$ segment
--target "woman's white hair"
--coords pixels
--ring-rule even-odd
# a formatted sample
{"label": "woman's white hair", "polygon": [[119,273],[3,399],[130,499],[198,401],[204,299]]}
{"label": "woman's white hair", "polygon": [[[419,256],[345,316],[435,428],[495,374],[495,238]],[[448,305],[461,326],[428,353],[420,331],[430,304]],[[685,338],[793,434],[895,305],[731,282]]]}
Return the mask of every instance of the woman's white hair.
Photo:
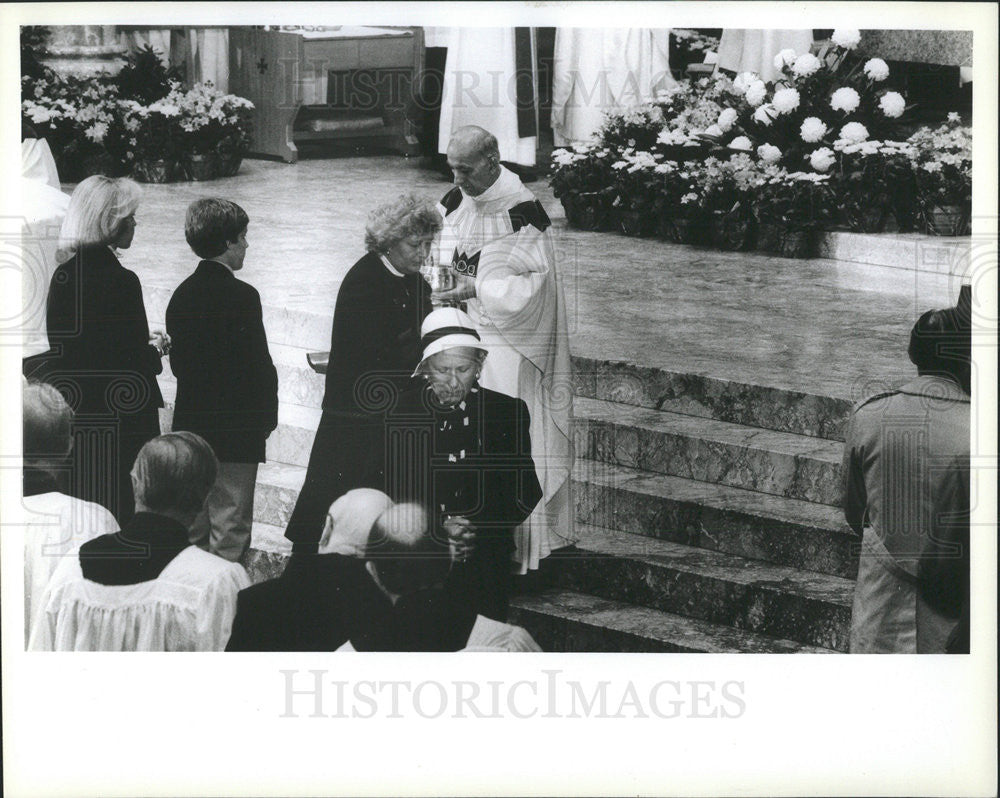
{"label": "woman's white hair", "polygon": [[59,242],[59,259],[67,259],[84,246],[112,244],[118,236],[123,221],[137,210],[143,190],[136,182],[128,178],[111,178],[101,175],[94,175],[83,180],[73,192],[61,230]]}

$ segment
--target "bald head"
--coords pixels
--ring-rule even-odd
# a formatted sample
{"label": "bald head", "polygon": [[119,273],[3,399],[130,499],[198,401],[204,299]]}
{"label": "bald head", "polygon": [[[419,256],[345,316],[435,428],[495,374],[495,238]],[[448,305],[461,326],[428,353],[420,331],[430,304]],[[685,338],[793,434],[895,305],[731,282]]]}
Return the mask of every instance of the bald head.
{"label": "bald head", "polygon": [[384,511],[373,527],[368,546],[367,558],[376,571],[382,584],[389,592],[400,596],[407,595],[441,582],[446,576],[450,562],[447,546],[435,540],[428,530],[429,518],[424,508],[416,504],[397,504]]}
{"label": "bald head", "polygon": [[491,133],[477,126],[465,126],[455,131],[451,136],[447,155],[449,168],[453,171],[455,182],[466,195],[479,196],[496,181],[500,174],[500,158],[497,140]]}
{"label": "bald head", "polygon": [[25,460],[37,466],[45,462],[56,461],[66,456],[71,449],[73,412],[59,391],[51,385],[43,383],[32,383],[22,387],[23,417],[23,452]]}

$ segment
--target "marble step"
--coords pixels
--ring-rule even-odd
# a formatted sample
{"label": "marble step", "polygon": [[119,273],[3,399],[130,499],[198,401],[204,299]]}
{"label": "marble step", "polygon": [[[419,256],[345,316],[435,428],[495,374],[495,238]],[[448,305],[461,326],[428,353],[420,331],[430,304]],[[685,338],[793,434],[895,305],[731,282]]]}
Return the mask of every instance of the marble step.
{"label": "marble step", "polygon": [[776,637],[846,652],[854,581],[838,577],[799,570],[618,531],[579,524],[577,528],[578,541],[575,547],[555,552],[543,562],[542,573],[554,586]]}
{"label": "marble step", "polygon": [[626,531],[636,534],[786,566],[853,579],[857,572],[858,548],[856,538],[845,523],[840,508],[733,487],[642,471],[622,466],[580,459],[574,468],[573,485],[577,522]]}
{"label": "marble step", "polygon": [[575,393],[579,396],[730,422],[741,425],[842,441],[847,417],[857,397],[833,397],[673,371],[653,366],[614,360],[604,360],[581,356],[573,356]]}
{"label": "marble step", "polygon": [[511,603],[510,621],[525,627],[545,651],[567,652],[656,653],[837,653],[830,649],[807,645],[644,607],[564,589],[550,588],[541,592],[514,596]]}
{"label": "marble step", "polygon": [[[833,397],[670,370],[653,365],[594,358],[581,353],[573,356],[575,393],[584,397],[613,401],[799,434],[842,440],[845,421],[854,400],[862,397]],[[309,368],[305,360],[307,352],[328,350],[332,323],[332,303],[330,316],[264,305],[265,326],[272,355],[279,372],[279,395],[282,400],[316,408],[321,406],[324,379]],[[170,291],[154,287],[146,289],[146,304],[151,328],[160,327]]]}
{"label": "marble step", "polygon": [[843,444],[829,440],[744,426],[716,420],[579,397],[574,404],[575,423],[574,427],[577,456],[649,471],[837,506],[841,502],[840,471]]}

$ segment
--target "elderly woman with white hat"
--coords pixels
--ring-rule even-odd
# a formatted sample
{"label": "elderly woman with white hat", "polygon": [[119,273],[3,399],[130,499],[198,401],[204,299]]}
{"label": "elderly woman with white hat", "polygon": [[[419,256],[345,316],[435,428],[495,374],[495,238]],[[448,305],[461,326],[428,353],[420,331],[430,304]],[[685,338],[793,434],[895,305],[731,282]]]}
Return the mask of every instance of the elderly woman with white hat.
{"label": "elderly woman with white hat", "polygon": [[479,613],[503,622],[508,608],[514,546],[513,529],[529,515],[542,496],[531,452],[529,409],[523,401],[479,386],[478,381],[487,352],[468,314],[448,306],[431,312],[420,327],[423,356],[413,376],[419,378],[388,414],[386,429],[386,490],[397,501],[416,501],[430,510],[434,527],[451,541],[466,587]]}

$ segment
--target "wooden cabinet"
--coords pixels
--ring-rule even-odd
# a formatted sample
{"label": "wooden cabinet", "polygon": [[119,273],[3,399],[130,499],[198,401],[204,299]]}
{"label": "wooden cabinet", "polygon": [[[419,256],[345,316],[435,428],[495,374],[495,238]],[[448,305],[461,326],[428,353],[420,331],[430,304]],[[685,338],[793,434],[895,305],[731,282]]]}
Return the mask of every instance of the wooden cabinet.
{"label": "wooden cabinet", "polygon": [[328,31],[290,31],[235,28],[230,29],[230,91],[254,101],[256,112],[251,154],[277,156],[290,163],[298,158],[297,141],[362,140],[386,145],[406,154],[416,154],[418,147],[413,131],[416,121],[415,86],[423,66],[423,37],[421,28],[344,27]]}

